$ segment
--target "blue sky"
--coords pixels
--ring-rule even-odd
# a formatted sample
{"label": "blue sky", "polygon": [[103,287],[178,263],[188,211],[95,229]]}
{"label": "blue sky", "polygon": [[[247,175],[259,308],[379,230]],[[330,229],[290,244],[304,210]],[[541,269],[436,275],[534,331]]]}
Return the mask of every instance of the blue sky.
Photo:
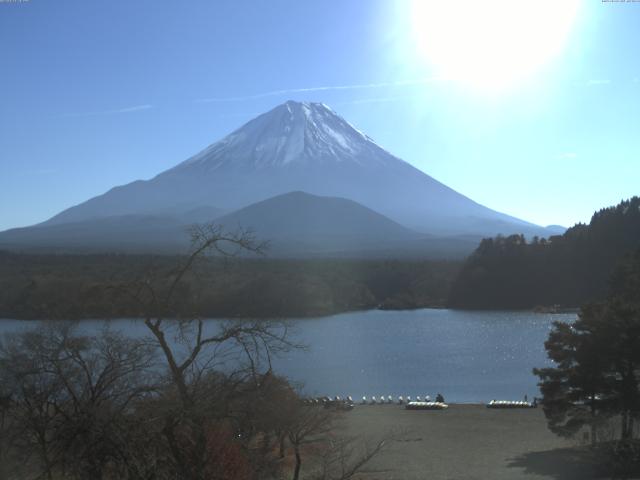
{"label": "blue sky", "polygon": [[[476,88],[472,79],[448,78],[422,52],[414,30],[422,23],[410,1],[205,1],[173,2],[152,0],[68,1],[25,0],[0,3],[0,229],[36,223],[122,183],[149,178],[189,157],[257,115],[288,99],[323,101],[388,150],[460,192],[489,207],[540,224],[571,224],[589,219],[593,211],[640,193],[640,11],[640,2],[582,2],[556,51],[532,72],[501,89]],[[539,39],[545,38],[545,25],[539,25]]]}

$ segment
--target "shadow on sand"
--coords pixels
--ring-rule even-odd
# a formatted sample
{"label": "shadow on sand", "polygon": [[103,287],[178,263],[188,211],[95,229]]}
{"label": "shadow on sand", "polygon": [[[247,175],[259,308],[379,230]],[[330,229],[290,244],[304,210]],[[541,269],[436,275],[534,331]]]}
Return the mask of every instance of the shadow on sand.
{"label": "shadow on sand", "polygon": [[508,468],[522,468],[528,474],[534,474],[560,480],[585,480],[603,478],[607,476],[603,469],[597,453],[587,447],[574,447],[527,453],[511,459]]}

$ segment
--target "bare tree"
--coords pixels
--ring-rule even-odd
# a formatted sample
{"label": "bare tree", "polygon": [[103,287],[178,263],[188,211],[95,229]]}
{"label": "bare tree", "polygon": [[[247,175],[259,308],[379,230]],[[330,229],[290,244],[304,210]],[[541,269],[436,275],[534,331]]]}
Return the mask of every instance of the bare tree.
{"label": "bare tree", "polygon": [[97,478],[118,478],[134,480],[209,480],[224,479],[245,480],[281,478],[286,462],[282,461],[290,447],[295,457],[293,479],[301,477],[303,455],[308,475],[328,480],[352,478],[382,449],[384,442],[372,446],[335,435],[336,411],[305,405],[287,380],[276,376],[271,369],[273,356],[300,346],[291,341],[286,323],[266,320],[248,320],[205,322],[198,314],[197,289],[206,287],[198,279],[198,266],[210,251],[227,259],[244,252],[261,254],[266,245],[257,242],[249,231],[227,234],[221,227],[210,225],[193,229],[193,249],[177,268],[167,272],[151,271],[147,276],[129,284],[112,286],[111,290],[136,300],[150,337],[134,340],[107,330],[97,337],[79,336],[70,325],[49,326],[17,336],[4,343],[0,349],[0,459],[9,458],[16,469],[7,473],[19,478]]}
{"label": "bare tree", "polygon": [[53,479],[62,474],[72,478],[101,478],[112,464],[124,464],[134,451],[130,447],[130,434],[134,429],[134,422],[125,419],[136,402],[151,394],[156,389],[151,379],[153,352],[148,345],[107,330],[97,337],[77,336],[71,324],[50,324],[43,327],[7,338],[0,348],[0,382],[13,392],[6,414],[11,448],[16,458],[21,477],[30,472],[37,478]]}
{"label": "bare tree", "polygon": [[302,449],[306,446],[322,443],[326,441],[325,436],[331,432],[335,418],[336,413],[319,406],[315,406],[300,405],[297,409],[290,413],[290,418],[287,429],[289,441],[293,447],[295,459],[295,465],[292,480],[298,480],[300,474],[302,463]]}
{"label": "bare tree", "polygon": [[404,437],[404,432],[389,432],[380,438],[364,440],[359,436],[348,436],[341,433],[342,422],[346,414],[341,411],[319,405],[311,405],[305,404],[298,400],[297,407],[289,406],[289,417],[286,423],[289,442],[294,452],[295,461],[292,479],[299,480],[301,473],[304,453],[309,464],[305,478],[316,480],[348,480],[363,472],[365,468],[373,458],[379,455],[391,443]]}
{"label": "bare tree", "polygon": [[400,438],[399,434],[389,433],[383,437],[374,440],[366,441],[356,436],[349,437],[345,436],[338,436],[330,439],[326,442],[325,447],[320,453],[320,465],[319,472],[312,477],[315,480],[348,480],[364,472],[365,467],[392,442]]}
{"label": "bare tree", "polygon": [[[264,320],[245,320],[205,323],[197,311],[197,293],[188,292],[187,279],[193,280],[188,285],[198,284],[197,273],[198,266],[211,253],[226,259],[245,253],[262,255],[267,245],[257,241],[250,231],[227,232],[221,226],[210,224],[192,228],[192,251],[176,269],[160,277],[151,276],[120,287],[120,291],[136,299],[144,316],[144,323],[161,351],[167,366],[171,388],[175,390],[175,403],[166,402],[162,430],[176,470],[183,479],[215,478],[211,471],[211,465],[217,462],[214,449],[206,448],[212,433],[225,421],[231,422],[237,441],[247,454],[253,437],[258,434],[257,421],[247,421],[257,408],[234,410],[244,398],[260,392],[259,383],[264,373],[270,371],[272,356],[296,346],[289,340],[287,323]],[[190,294],[194,307],[185,307],[181,301]]]}

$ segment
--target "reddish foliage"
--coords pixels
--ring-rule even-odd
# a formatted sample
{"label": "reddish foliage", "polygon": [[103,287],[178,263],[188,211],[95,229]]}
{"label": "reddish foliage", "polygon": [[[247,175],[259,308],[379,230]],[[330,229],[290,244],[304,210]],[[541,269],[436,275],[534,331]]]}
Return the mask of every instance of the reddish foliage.
{"label": "reddish foliage", "polygon": [[250,480],[255,477],[250,461],[237,440],[231,427],[227,425],[217,425],[209,429],[207,433],[207,448],[209,459],[207,466],[206,477],[209,479],[221,479]]}

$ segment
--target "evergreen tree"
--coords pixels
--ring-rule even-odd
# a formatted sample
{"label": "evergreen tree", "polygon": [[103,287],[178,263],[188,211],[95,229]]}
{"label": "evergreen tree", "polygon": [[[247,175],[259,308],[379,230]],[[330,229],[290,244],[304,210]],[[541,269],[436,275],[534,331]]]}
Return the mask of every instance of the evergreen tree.
{"label": "evergreen tree", "polygon": [[613,277],[612,290],[605,302],[586,305],[582,308],[577,321],[572,324],[556,322],[545,345],[549,357],[557,364],[553,368],[534,369],[534,373],[539,376],[545,414],[550,429],[559,435],[572,436],[587,425],[591,428],[593,443],[598,439],[598,426],[613,421],[619,422],[618,437],[623,440],[634,439],[634,427],[640,415],[640,250],[634,255],[629,257],[620,266]]}

